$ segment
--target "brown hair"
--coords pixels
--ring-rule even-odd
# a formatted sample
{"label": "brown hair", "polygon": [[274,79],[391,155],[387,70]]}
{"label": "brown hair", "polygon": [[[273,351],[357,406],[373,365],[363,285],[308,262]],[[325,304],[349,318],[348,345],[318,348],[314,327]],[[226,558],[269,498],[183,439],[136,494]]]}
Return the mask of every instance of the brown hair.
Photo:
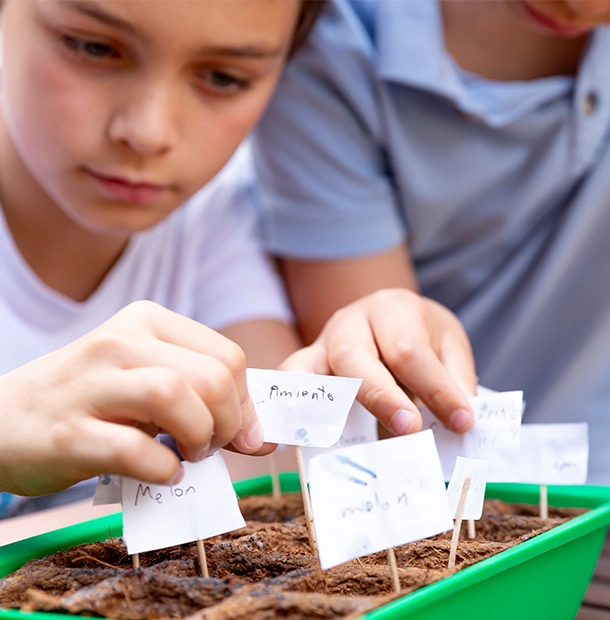
{"label": "brown hair", "polygon": [[326,3],[326,0],[302,0],[302,5],[300,14],[297,22],[290,52],[290,56],[302,45],[322,11]]}

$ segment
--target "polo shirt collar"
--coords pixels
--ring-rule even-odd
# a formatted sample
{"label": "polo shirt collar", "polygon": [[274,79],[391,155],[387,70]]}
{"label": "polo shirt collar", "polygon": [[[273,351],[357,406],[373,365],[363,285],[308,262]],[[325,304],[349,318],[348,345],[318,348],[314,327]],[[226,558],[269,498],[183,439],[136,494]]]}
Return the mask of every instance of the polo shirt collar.
{"label": "polo shirt collar", "polygon": [[[450,100],[461,112],[491,126],[506,126],[535,109],[564,95],[574,87],[574,79],[567,76],[558,76],[523,82],[499,82],[479,78],[460,69],[445,48],[440,5],[437,0],[382,0],[376,3],[375,39],[377,46],[377,73],[384,80],[427,91]],[[583,62],[584,68],[607,66],[607,59],[610,55],[610,27],[600,27],[594,32],[590,46]],[[472,86],[469,82],[478,82],[479,88]],[[605,63],[599,61],[603,56]]]}

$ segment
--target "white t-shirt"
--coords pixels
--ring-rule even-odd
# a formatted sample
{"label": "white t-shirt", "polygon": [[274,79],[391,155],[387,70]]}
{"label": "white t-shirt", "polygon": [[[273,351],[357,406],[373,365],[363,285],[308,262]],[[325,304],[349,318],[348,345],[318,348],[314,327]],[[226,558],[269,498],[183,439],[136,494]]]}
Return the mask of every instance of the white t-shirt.
{"label": "white t-shirt", "polygon": [[[247,203],[251,168],[249,152],[242,149],[210,183],[170,216],[152,229],[133,235],[124,253],[92,296],[84,302],[74,301],[47,287],[30,268],[19,252],[0,212],[0,373],[5,373],[69,343],[98,326],[133,300],[151,300],[215,329],[254,319],[267,318],[291,321],[291,315],[280,281],[259,243],[256,216]],[[0,493],[0,518],[11,515],[7,494]]]}

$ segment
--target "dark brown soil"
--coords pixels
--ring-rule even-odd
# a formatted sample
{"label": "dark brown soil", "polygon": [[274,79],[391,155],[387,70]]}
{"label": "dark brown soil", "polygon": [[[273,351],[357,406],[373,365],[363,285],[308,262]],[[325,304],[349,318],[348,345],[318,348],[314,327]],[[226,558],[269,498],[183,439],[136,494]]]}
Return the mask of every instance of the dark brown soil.
{"label": "dark brown soil", "polygon": [[[16,572],[0,581],[0,607],[50,611],[140,620],[151,618],[190,618],[194,620],[238,620],[355,618],[395,598],[385,552],[370,555],[322,572],[309,547],[300,495],[294,494],[275,500],[267,496],[245,498],[239,501],[248,525],[243,529],[207,540],[205,546],[210,579],[200,577],[197,550],[194,543],[139,555],[142,567],[136,571],[121,539],[77,546],[39,560],[32,560]],[[467,540],[465,523],[454,569],[447,569],[451,532],[395,548],[403,595],[530,538],[584,511],[550,509],[550,519],[542,520],[535,516],[535,507],[493,501],[486,504],[484,517],[476,524],[476,540]]]}

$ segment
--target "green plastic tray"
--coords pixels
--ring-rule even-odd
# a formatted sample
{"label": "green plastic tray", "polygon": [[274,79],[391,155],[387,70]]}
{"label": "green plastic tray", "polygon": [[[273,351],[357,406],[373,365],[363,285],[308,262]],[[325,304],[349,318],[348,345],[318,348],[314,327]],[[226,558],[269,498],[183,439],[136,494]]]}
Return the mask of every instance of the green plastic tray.
{"label": "green plastic tray", "polygon": [[[445,620],[449,618],[475,620],[538,620],[542,619],[573,620],[577,614],[603,545],[610,520],[610,487],[579,487],[549,487],[549,504],[559,507],[583,507],[591,510],[543,534],[392,602],[365,615],[366,620],[409,618],[413,620]],[[111,515],[27,539],[0,548],[0,578],[11,573],[28,561],[81,543],[104,540],[110,536],[117,537],[122,534],[121,513]],[[488,484],[486,497],[513,502],[537,504],[539,491],[535,485]],[[271,481],[269,475],[234,484],[239,496],[271,493]],[[67,620],[65,615],[39,612],[25,613],[15,610],[0,610],[0,619],[29,620]],[[300,490],[297,474],[280,474],[281,487],[286,493]]]}

